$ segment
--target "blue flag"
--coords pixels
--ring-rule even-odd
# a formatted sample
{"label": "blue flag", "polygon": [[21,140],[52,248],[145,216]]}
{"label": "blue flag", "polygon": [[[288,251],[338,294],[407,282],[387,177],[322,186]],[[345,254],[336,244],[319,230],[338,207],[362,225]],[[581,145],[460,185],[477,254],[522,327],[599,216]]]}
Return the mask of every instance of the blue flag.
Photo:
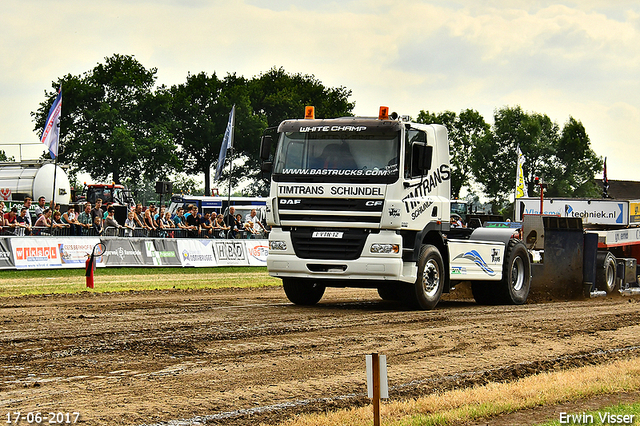
{"label": "blue flag", "polygon": [[58,94],[54,102],[49,111],[42,136],[41,141],[49,150],[51,158],[54,159],[58,154],[61,109],[62,101],[61,88],[60,86]]}
{"label": "blue flag", "polygon": [[235,104],[230,113],[228,122],[221,146],[214,181],[218,180],[222,172],[226,156],[227,150],[233,147],[233,133],[235,117]]}

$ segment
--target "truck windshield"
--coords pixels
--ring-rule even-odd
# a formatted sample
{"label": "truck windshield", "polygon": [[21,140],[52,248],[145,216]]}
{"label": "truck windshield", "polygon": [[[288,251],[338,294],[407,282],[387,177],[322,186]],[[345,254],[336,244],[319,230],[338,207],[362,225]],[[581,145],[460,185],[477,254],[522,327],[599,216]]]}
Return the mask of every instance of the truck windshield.
{"label": "truck windshield", "polygon": [[277,181],[296,181],[367,182],[390,183],[398,180],[399,132],[376,133],[330,132],[285,132],[281,134],[274,160],[273,179]]}

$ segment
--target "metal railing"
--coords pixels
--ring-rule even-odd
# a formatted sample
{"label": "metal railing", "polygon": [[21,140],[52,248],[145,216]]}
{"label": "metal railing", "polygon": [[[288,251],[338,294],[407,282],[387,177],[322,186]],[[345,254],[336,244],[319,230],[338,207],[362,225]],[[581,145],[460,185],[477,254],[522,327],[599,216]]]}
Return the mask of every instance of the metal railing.
{"label": "metal railing", "polygon": [[100,236],[104,237],[171,238],[221,239],[266,239],[269,233],[263,232],[254,234],[245,230],[237,231],[233,231],[210,229],[205,229],[191,230],[183,228],[165,228],[155,229],[115,227],[108,227],[104,228],[99,232],[94,228],[84,228],[77,225],[68,225],[60,227],[50,227],[34,226],[30,228],[16,226],[16,227],[5,226],[0,228],[0,236],[31,236],[35,237],[42,236]]}

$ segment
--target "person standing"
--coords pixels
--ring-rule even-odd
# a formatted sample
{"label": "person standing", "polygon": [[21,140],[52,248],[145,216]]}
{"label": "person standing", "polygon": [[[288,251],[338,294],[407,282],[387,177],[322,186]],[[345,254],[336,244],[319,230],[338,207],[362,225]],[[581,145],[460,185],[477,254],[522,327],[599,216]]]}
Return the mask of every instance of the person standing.
{"label": "person standing", "polygon": [[40,196],[38,200],[38,204],[35,209],[35,214],[36,220],[44,213],[45,205],[46,201],[44,196]]}
{"label": "person standing", "polygon": [[79,214],[77,218],[78,225],[80,226],[83,235],[88,235],[93,223],[91,212],[91,203],[87,202],[84,205],[84,211]]}
{"label": "person standing", "polygon": [[33,221],[30,210],[32,204],[32,200],[30,197],[26,197],[24,203],[24,207],[27,211],[25,217],[27,225],[28,223],[29,230],[33,225]]}
{"label": "person standing", "polygon": [[114,216],[115,212],[115,208],[111,206],[107,210],[107,216],[104,222],[104,229],[105,235],[114,236],[118,236],[120,226]]}
{"label": "person standing", "polygon": [[227,236],[227,238],[232,238],[232,239],[236,238],[237,233],[237,229],[235,221],[235,209],[232,205],[228,210],[226,215],[224,217],[224,222],[226,226],[227,226],[229,230]]}
{"label": "person standing", "polygon": [[102,222],[104,213],[101,207],[102,205],[102,199],[98,198],[95,203],[95,207],[91,210],[91,213],[92,223],[95,223],[95,217],[98,217],[100,220],[102,226]]}
{"label": "person standing", "polygon": [[27,217],[29,217],[28,208],[22,207],[20,214],[16,219],[18,223],[18,227],[20,227],[16,229],[16,235],[20,236],[29,235],[31,230],[31,226],[29,222],[27,222]]}
{"label": "person standing", "polygon": [[251,229],[252,234],[256,235],[260,235],[264,237],[266,230],[258,218],[256,209],[252,209],[249,214],[246,215],[245,220],[245,224],[248,222],[252,222]]}

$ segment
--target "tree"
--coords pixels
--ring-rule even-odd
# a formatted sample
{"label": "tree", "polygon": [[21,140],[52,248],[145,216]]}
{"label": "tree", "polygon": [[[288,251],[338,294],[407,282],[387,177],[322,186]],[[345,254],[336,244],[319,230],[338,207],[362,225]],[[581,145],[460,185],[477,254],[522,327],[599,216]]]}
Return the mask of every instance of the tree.
{"label": "tree", "polygon": [[283,120],[303,117],[305,106],[310,105],[315,107],[316,118],[332,118],[344,116],[351,116],[356,103],[347,101],[352,92],[344,87],[331,88],[325,86],[314,75],[292,74],[286,73],[284,68],[274,68],[255,77],[250,82],[250,94],[252,107],[256,113],[264,115],[269,127],[276,126]]}
{"label": "tree", "polygon": [[458,115],[451,111],[447,111],[437,114],[430,113],[424,110],[420,111],[416,120],[418,123],[431,124],[439,124],[443,125],[447,128],[450,145],[451,171],[451,196],[459,199],[461,188],[469,184],[472,177],[470,159],[473,151],[479,140],[485,138],[490,132],[490,127],[485,121],[478,111],[469,109],[465,109]]}
{"label": "tree", "polygon": [[236,114],[234,137],[234,166],[231,173],[225,165],[221,179],[221,187],[226,189],[230,178],[233,190],[242,181],[251,183],[242,191],[247,195],[266,195],[268,189],[264,182],[259,180],[260,162],[259,156],[260,136],[268,126],[275,126],[285,119],[302,117],[305,105],[315,105],[318,118],[350,115],[355,104],[346,101],[351,92],[343,88],[327,88],[313,76],[287,73],[282,69],[273,69],[250,80],[230,74],[223,79],[218,78],[215,73],[210,76],[203,72],[195,75],[188,75],[186,83],[172,87],[174,124],[172,131],[181,148],[181,153],[186,173],[204,174],[205,192],[210,193],[210,168],[215,169],[230,110],[235,104]]}
{"label": "tree", "polygon": [[[239,158],[255,167],[255,163],[249,159],[258,157],[259,136],[266,125],[263,118],[253,112],[249,99],[246,80],[231,73],[224,80],[220,80],[215,73],[210,76],[202,72],[196,75],[188,74],[186,83],[173,86],[170,90],[173,101],[172,109],[173,117],[172,133],[181,147],[180,154],[184,163],[184,171],[191,174],[204,174],[205,194],[211,194],[210,169],[216,164],[231,109],[234,104],[236,108],[234,137],[235,158]],[[241,178],[253,174],[240,167],[235,167],[233,178],[236,184]]]}
{"label": "tree", "polygon": [[[352,92],[344,87],[327,87],[313,75],[295,74],[289,74],[282,68],[274,68],[249,80],[249,93],[253,111],[263,117],[266,123],[265,127],[276,127],[284,120],[289,119],[302,118],[305,106],[315,106],[315,118],[332,118],[346,116],[351,116],[355,103],[348,100]],[[244,190],[245,195],[268,195],[268,184],[257,177],[260,169],[259,150],[259,139],[255,139],[247,150],[247,160],[242,171],[243,175],[252,177],[253,183]]]}
{"label": "tree", "polygon": [[582,123],[570,116],[563,128],[554,154],[556,166],[553,170],[552,177],[552,184],[547,192],[548,196],[600,197],[601,191],[594,179],[596,173],[602,169],[603,164],[601,158],[597,157],[590,146],[590,140]]}
{"label": "tree", "polygon": [[521,106],[503,108],[495,111],[492,132],[480,140],[473,151],[471,164],[475,180],[483,186],[485,193],[500,205],[504,205],[509,196],[513,193],[515,185],[515,170],[517,162],[517,147],[519,146],[526,160],[523,170],[528,187],[529,194],[533,195],[537,189],[533,182],[536,176],[544,179],[549,185],[547,195],[572,197],[590,193],[588,181],[592,180],[601,163],[590,148],[589,139],[581,123],[571,118],[560,133],[560,127],[544,114],[523,112]]}
{"label": "tree", "polygon": [[176,149],[168,131],[168,109],[170,99],[162,87],[157,94],[153,92],[157,69],[146,69],[132,56],[116,54],[82,75],[74,76],[69,74],[52,83],[53,92],[45,92],[46,99],[32,115],[35,125],[34,131],[41,133],[50,107],[60,86],[62,86],[63,107],[61,117],[61,136],[59,148],[59,161],[69,164],[73,172],[82,171],[89,173],[93,179],[111,179],[118,183],[127,179],[140,179],[153,180],[164,177],[181,166],[175,153]]}

